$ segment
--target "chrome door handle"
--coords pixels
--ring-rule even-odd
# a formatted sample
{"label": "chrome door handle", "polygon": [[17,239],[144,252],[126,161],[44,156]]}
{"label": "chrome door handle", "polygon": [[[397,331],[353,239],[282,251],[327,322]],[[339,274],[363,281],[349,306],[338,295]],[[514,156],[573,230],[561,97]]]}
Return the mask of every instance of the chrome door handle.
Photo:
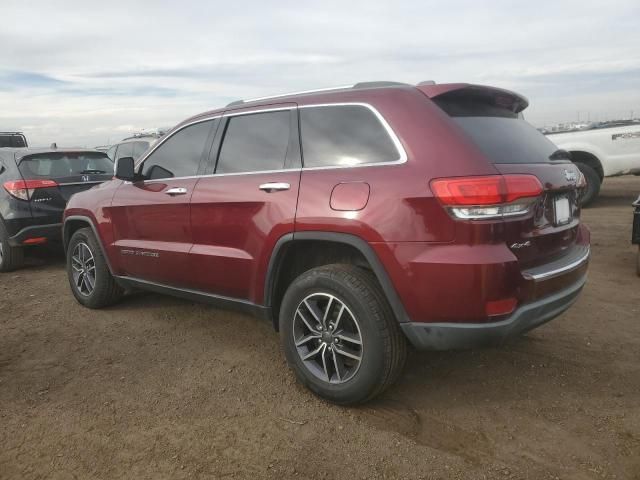
{"label": "chrome door handle", "polygon": [[165,195],[166,194],[171,196],[184,195],[187,193],[187,189],[182,187],[175,187],[177,188],[172,188],[165,191]]}
{"label": "chrome door handle", "polygon": [[283,191],[288,190],[290,189],[290,185],[289,183],[281,182],[272,182],[270,183],[266,183],[259,185],[259,189],[268,193],[274,192],[277,191]]}

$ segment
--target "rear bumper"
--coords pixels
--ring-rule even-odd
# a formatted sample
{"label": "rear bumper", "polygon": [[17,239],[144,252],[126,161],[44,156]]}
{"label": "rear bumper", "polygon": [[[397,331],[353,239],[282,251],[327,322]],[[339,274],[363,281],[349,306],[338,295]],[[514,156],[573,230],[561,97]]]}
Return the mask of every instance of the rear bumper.
{"label": "rear bumper", "polygon": [[9,238],[9,245],[14,246],[23,246],[28,245],[28,240],[36,238],[46,238],[46,242],[57,241],[61,241],[62,237],[62,223],[55,223],[57,224],[36,225],[25,227]]}
{"label": "rear bumper", "polygon": [[400,324],[401,328],[408,339],[417,349],[426,350],[442,350],[465,349],[501,343],[535,328],[553,319],[569,308],[576,300],[586,281],[586,274],[570,286],[553,294],[523,305],[514,311],[506,320],[490,323],[424,323],[412,322]]}

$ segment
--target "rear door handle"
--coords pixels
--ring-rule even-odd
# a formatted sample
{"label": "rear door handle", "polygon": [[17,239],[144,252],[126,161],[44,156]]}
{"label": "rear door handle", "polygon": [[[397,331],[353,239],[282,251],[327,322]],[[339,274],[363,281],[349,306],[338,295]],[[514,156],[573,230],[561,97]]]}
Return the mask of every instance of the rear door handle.
{"label": "rear door handle", "polygon": [[268,193],[271,193],[277,191],[284,191],[290,189],[290,184],[283,182],[272,182],[270,183],[266,183],[259,185],[259,189]]}
{"label": "rear door handle", "polygon": [[166,194],[171,196],[184,195],[187,193],[187,189],[182,187],[175,187],[177,188],[172,188],[165,191],[165,195]]}

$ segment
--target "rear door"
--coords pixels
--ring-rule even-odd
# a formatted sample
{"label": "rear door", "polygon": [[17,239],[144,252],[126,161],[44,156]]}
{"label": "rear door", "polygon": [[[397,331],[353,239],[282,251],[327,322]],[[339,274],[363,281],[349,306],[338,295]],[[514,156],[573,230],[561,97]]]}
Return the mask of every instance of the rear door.
{"label": "rear door", "polygon": [[580,178],[580,172],[570,160],[557,151],[557,147],[510,108],[508,99],[503,93],[485,92],[475,90],[470,95],[462,91],[444,95],[435,99],[436,103],[449,113],[457,124],[479,148],[501,174],[533,174],[539,179],[544,189],[543,195],[534,207],[534,214],[524,217],[504,218],[505,240],[524,268],[541,264],[570,251],[578,241],[579,210],[577,185]]}
{"label": "rear door", "polygon": [[53,224],[61,222],[63,212],[70,197],[74,194],[88,189],[113,177],[113,163],[105,153],[88,151],[59,151],[30,155],[17,159],[18,168],[24,180],[31,183],[32,188],[30,194],[30,206],[33,217],[40,219],[43,224]]}
{"label": "rear door", "polygon": [[[121,271],[130,277],[178,287],[188,283],[187,255],[192,245],[192,234],[190,216],[190,200],[200,175],[204,170],[204,159],[219,119],[209,119],[185,126],[168,137],[144,159],[140,169],[143,179],[135,182],[123,182],[116,192],[110,209],[113,227],[115,249],[119,255],[117,261]],[[117,149],[119,154],[124,144]]]}
{"label": "rear door", "polygon": [[262,284],[271,252],[280,236],[293,232],[300,176],[300,153],[296,105],[292,104],[272,105],[266,110],[241,110],[225,114],[212,152],[209,175],[201,178],[191,200],[191,214],[194,244],[189,257],[192,287],[219,295],[258,302],[262,301]]}

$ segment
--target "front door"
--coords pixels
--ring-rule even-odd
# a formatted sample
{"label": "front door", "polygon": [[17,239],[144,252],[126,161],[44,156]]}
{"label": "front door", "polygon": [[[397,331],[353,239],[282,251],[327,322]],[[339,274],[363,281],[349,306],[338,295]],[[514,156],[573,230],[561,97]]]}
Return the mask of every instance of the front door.
{"label": "front door", "polygon": [[177,131],[160,143],[144,160],[140,170],[143,179],[133,183],[123,182],[114,195],[111,209],[114,237],[114,243],[119,271],[130,277],[173,286],[183,286],[188,276],[184,269],[188,253],[192,245],[192,235],[189,204],[198,180],[198,174],[202,173],[212,136],[218,120],[214,119],[189,125]]}
{"label": "front door", "polygon": [[210,169],[214,174],[203,177],[199,182],[192,197],[191,214],[193,245],[189,259],[189,270],[192,274],[193,288],[218,295],[262,303],[263,283],[269,257],[278,239],[284,234],[293,232],[300,176],[300,153],[296,105],[292,104],[272,106],[266,111],[246,111],[240,110],[225,114],[212,150]]}

